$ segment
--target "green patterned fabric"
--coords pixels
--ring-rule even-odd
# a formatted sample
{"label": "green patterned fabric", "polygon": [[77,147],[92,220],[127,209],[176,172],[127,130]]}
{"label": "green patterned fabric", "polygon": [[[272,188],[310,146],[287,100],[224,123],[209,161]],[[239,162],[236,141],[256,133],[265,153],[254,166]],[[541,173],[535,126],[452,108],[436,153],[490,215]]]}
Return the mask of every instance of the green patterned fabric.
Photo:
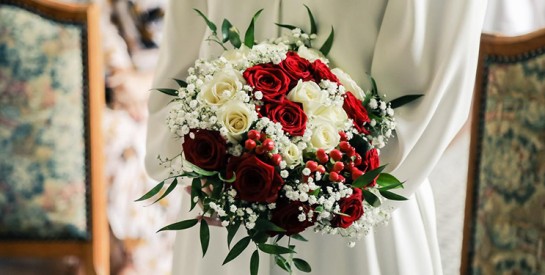
{"label": "green patterned fabric", "polygon": [[8,5],[0,5],[0,239],[84,239],[88,238],[86,204],[85,125],[83,89],[82,38],[82,26],[52,21],[21,8]]}
{"label": "green patterned fabric", "polygon": [[474,215],[471,250],[471,274],[521,274],[532,275],[545,274],[545,54],[533,53],[516,61],[512,59],[488,58],[486,65],[488,72],[485,77],[481,110],[479,141],[481,145],[477,159],[480,165],[475,177],[475,196]]}

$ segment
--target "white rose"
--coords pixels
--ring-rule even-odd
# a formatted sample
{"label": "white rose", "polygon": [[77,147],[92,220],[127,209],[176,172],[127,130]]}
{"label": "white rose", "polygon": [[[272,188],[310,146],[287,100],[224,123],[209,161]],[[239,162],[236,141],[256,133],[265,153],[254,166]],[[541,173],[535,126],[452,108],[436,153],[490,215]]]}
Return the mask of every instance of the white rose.
{"label": "white rose", "polygon": [[336,75],[339,80],[346,90],[351,92],[356,98],[362,101],[365,99],[365,93],[350,76],[340,69],[338,68],[333,68],[335,69],[331,70],[334,75]]}
{"label": "white rose", "polygon": [[206,103],[210,105],[221,106],[226,102],[233,98],[238,91],[242,90],[245,80],[239,72],[232,69],[227,69],[227,68],[214,74],[211,80],[203,84],[200,92],[197,97],[200,102]]}
{"label": "white rose", "polygon": [[286,148],[282,154],[283,160],[285,160],[287,165],[296,165],[300,163],[301,163],[302,157],[302,152],[296,144],[292,143],[290,143],[287,148]]}
{"label": "white rose", "polygon": [[327,93],[321,90],[321,88],[315,82],[311,81],[304,81],[299,80],[298,84],[288,93],[287,97],[289,100],[303,104],[303,108],[306,113],[311,113],[315,109],[321,105],[327,98]]}
{"label": "white rose", "polygon": [[311,146],[317,149],[321,148],[328,152],[333,149],[338,145],[340,141],[340,137],[338,131],[336,127],[330,123],[324,120],[315,120],[313,123],[314,126],[312,130],[312,135],[310,141]]}
{"label": "white rose", "polygon": [[252,124],[257,118],[255,113],[245,104],[242,102],[233,100],[226,103],[218,110],[218,119],[221,124],[226,128],[227,132],[227,139],[233,143],[237,143],[241,138],[242,134],[249,130],[249,128]]}
{"label": "white rose", "polygon": [[308,60],[311,62],[315,62],[314,61],[319,59],[326,64],[329,63],[328,61],[323,54],[319,51],[315,49],[309,48],[303,45],[302,45],[298,48],[297,52],[299,56]]}
{"label": "white rose", "polygon": [[321,105],[317,108],[311,113],[310,113],[313,119],[324,120],[329,122],[334,125],[338,128],[341,129],[348,119],[348,117],[345,111],[342,107],[334,105],[326,106]]}
{"label": "white rose", "polygon": [[233,64],[239,65],[245,62],[250,51],[250,50],[247,46],[243,45],[241,47],[237,49],[233,49],[225,51],[222,55],[226,60]]}

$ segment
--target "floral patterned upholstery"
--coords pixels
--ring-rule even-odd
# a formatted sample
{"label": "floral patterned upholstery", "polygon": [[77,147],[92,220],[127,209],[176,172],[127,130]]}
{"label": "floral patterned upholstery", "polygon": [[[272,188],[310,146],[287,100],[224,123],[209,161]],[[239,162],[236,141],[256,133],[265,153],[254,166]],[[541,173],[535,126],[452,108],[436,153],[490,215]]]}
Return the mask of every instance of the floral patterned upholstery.
{"label": "floral patterned upholstery", "polygon": [[89,235],[86,209],[88,176],[86,140],[86,120],[84,71],[82,53],[85,49],[82,39],[85,28],[75,23],[53,21],[22,8],[11,5],[0,5],[0,239],[88,239]]}
{"label": "floral patterned upholstery", "polygon": [[472,192],[474,202],[473,206],[470,237],[468,274],[525,274],[530,275],[545,274],[545,44],[543,48],[514,57],[504,57],[492,55],[485,56],[480,106],[474,106],[481,111],[478,118],[477,147],[474,180]]}

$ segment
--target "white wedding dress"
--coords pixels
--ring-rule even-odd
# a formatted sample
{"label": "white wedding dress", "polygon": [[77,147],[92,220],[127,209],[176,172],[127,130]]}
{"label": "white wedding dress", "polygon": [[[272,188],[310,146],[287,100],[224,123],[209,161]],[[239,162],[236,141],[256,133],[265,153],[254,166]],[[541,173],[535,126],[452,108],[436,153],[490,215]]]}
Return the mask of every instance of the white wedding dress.
{"label": "white wedding dress", "polygon": [[[423,93],[424,97],[419,101],[396,110],[397,122],[397,139],[391,141],[381,155],[382,163],[389,163],[388,167],[400,180],[406,180],[405,188],[399,192],[410,197],[409,201],[399,203],[389,225],[380,227],[353,248],[347,247],[347,241],[339,237],[321,236],[307,230],[308,243],[297,242],[298,257],[306,259],[313,268],[312,274],[421,275],[442,274],[440,258],[436,234],[434,203],[427,176],[451,140],[466,120],[471,102],[478,51],[479,39],[486,6],[486,0],[307,0],[172,0],[166,14],[166,28],[154,88],[176,87],[171,78],[185,78],[187,70],[198,57],[211,57],[221,52],[219,46],[203,41],[210,33],[203,21],[192,9],[197,7],[219,26],[224,18],[228,19],[244,33],[254,13],[264,7],[256,28],[257,39],[279,36],[280,31],[275,22],[297,25],[308,29],[308,19],[304,3],[313,11],[319,27],[318,46],[326,39],[332,26],[336,29],[334,44],[329,56],[335,66],[350,74],[358,83],[365,86],[368,71],[376,79],[380,90],[390,100],[406,94]],[[224,228],[213,228],[211,238],[211,245],[206,257],[202,260],[198,228],[177,232],[173,268],[173,275],[249,274],[249,260],[252,248],[225,266],[220,266],[228,252]],[[150,118],[149,122],[147,167],[151,176],[159,180],[169,172],[157,163],[157,155],[170,156],[178,154],[181,145],[172,137],[165,124],[170,98],[154,91],[149,104]],[[260,253],[260,274],[269,275],[286,273],[277,267],[268,255]],[[180,203],[183,208],[181,220],[194,217],[197,213],[186,213],[190,203],[186,195]],[[163,225],[150,225],[152,230]]]}

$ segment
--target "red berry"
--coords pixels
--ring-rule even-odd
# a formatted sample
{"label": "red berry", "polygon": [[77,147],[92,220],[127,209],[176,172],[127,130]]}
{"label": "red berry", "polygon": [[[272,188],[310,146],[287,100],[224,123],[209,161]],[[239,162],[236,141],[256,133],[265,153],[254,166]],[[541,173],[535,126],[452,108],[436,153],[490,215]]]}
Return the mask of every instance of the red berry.
{"label": "red berry", "polygon": [[337,181],[341,182],[345,182],[346,180],[346,178],[344,176],[340,175],[339,176],[339,180]]}
{"label": "red berry", "polygon": [[347,136],[345,132],[340,131],[338,134],[340,135],[340,139],[343,141],[347,141]]}
{"label": "red berry", "polygon": [[346,154],[348,157],[352,157],[352,156],[356,155],[356,151],[354,147],[351,147],[346,153]]}
{"label": "red berry", "polygon": [[250,130],[248,133],[248,138],[253,140],[257,140],[260,139],[261,135],[257,130]]}
{"label": "red berry", "polygon": [[327,156],[327,155],[324,149],[319,149],[316,151],[316,155],[318,158],[322,157]]}
{"label": "red berry", "polygon": [[265,148],[261,145],[260,145],[256,147],[255,150],[256,154],[261,154],[265,153]]}
{"label": "red berry", "polygon": [[332,159],[336,161],[340,161],[342,158],[342,153],[341,151],[337,149],[334,149],[330,151],[330,154],[329,154]]}
{"label": "red berry", "polygon": [[308,161],[306,162],[306,166],[309,170],[310,169],[311,172],[315,172],[316,171],[318,167],[318,163],[314,161]]}
{"label": "red berry", "polygon": [[334,172],[339,172],[343,170],[344,168],[344,164],[341,162],[336,162],[333,167],[332,170]]}
{"label": "red berry", "polygon": [[275,145],[273,140],[268,138],[264,140],[262,145],[266,151],[271,151],[273,150]]}
{"label": "red berry", "polygon": [[359,166],[362,162],[362,158],[359,154],[355,154],[354,164],[355,166]]}
{"label": "red berry", "polygon": [[262,133],[260,135],[260,141],[263,142],[264,142],[264,141],[267,137],[267,135]]}
{"label": "red berry", "polygon": [[347,141],[341,141],[339,144],[339,149],[340,147],[341,151],[346,152],[349,150],[350,150],[351,146]]}
{"label": "red berry", "polygon": [[280,154],[273,154],[271,158],[272,161],[275,166],[278,166],[282,160],[282,158]]}
{"label": "red berry", "polygon": [[356,179],[364,174],[363,171],[359,170],[360,169],[353,167],[355,168],[352,168],[351,172],[352,176],[352,180],[356,180]]}
{"label": "red berry", "polygon": [[325,167],[322,165],[318,165],[317,170],[316,168],[316,172],[318,172],[322,174],[326,173],[325,172]]}
{"label": "red berry", "polygon": [[348,162],[345,166],[345,170],[350,171],[355,167],[354,162]]}
{"label": "red berry", "polygon": [[256,142],[254,140],[250,139],[249,139],[245,141],[245,149],[249,151],[253,150],[256,146]]}
{"label": "red berry", "polygon": [[334,172],[330,172],[329,177],[330,180],[334,182],[338,182],[340,179],[340,175],[338,173]]}
{"label": "red berry", "polygon": [[327,163],[329,161],[329,157],[326,155],[322,156],[317,156],[319,162],[323,164]]}

